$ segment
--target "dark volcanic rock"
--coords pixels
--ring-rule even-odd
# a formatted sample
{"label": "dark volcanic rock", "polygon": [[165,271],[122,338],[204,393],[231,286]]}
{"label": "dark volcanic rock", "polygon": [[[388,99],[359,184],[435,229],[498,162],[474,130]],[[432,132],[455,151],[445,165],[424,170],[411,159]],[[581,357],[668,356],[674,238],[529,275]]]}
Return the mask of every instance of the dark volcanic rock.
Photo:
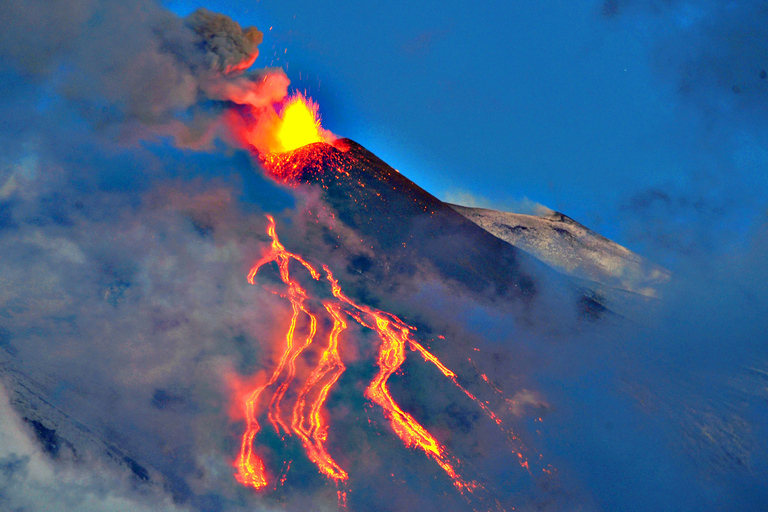
{"label": "dark volcanic rock", "polygon": [[59,439],[54,429],[50,429],[37,420],[31,420],[28,418],[24,418],[32,428],[37,438],[41,444],[45,452],[47,452],[50,456],[55,457],[58,455],[60,445],[59,444]]}
{"label": "dark volcanic rock", "polygon": [[324,203],[333,210],[336,218],[357,232],[365,243],[387,257],[390,262],[387,278],[391,278],[393,272],[405,274],[413,271],[415,263],[431,265],[444,278],[460,283],[474,292],[495,291],[498,295],[530,301],[537,293],[537,275],[541,273],[555,279],[552,273],[535,259],[487,232],[417,185],[358,144],[348,139],[339,139],[335,144],[317,143],[305,146],[290,153],[268,157],[264,165],[278,178],[290,184],[303,183],[322,186]]}

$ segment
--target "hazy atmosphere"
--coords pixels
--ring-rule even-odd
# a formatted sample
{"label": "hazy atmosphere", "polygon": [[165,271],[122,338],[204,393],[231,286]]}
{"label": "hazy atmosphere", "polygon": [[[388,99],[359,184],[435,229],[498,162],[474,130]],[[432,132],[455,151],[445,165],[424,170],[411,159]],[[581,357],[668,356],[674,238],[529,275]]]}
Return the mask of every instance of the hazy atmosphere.
{"label": "hazy atmosphere", "polygon": [[[377,6],[357,2],[8,0],[0,5],[0,275],[0,509],[16,511],[462,510],[633,511],[762,510],[768,498],[768,97],[768,4],[758,1],[609,0],[585,2],[388,2]],[[285,162],[264,157],[288,97],[297,90],[317,101],[327,148]],[[290,379],[329,383],[331,369],[337,372],[311,415],[313,438],[302,437],[303,422],[280,426],[280,397],[297,412],[303,396]],[[247,444],[264,460],[268,484],[243,483],[238,456]],[[276,386],[276,398],[257,415],[243,404],[254,388]],[[403,418],[416,420],[438,447],[430,451],[407,439]],[[495,230],[478,222],[513,222],[496,211],[452,209],[451,204],[527,215],[515,229]],[[307,350],[281,361],[281,346],[295,329]],[[383,380],[386,349],[406,355]],[[345,477],[322,472],[325,449]],[[294,183],[274,169],[308,169]],[[563,249],[573,237],[588,241],[578,254]],[[543,219],[555,226],[539,238],[531,234]],[[277,255],[291,253],[290,280]],[[289,380],[269,381],[273,371],[284,366]],[[309,347],[315,331],[329,349]]]}

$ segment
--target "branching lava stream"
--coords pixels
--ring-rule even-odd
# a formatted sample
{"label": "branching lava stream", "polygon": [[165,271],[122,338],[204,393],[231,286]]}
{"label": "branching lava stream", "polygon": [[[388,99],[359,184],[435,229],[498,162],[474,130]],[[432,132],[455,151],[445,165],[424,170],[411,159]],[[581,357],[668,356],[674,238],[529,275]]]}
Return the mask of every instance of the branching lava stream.
{"label": "branching lava stream", "polygon": [[[318,318],[307,304],[310,299],[306,291],[289,272],[291,259],[307,270],[313,279],[320,280],[321,274],[302,257],[287,250],[279,241],[273,217],[269,216],[268,234],[272,239],[270,251],[253,266],[248,275],[248,281],[253,285],[260,269],[273,261],[277,264],[281,280],[288,287],[285,296],[292,305],[292,315],[283,344],[281,357],[269,380],[251,391],[245,399],[246,429],[242,437],[240,452],[235,464],[237,469],[236,478],[242,484],[260,489],[269,485],[263,461],[254,452],[254,439],[261,427],[258,421],[262,393],[268,388],[275,387],[267,411],[267,417],[277,433],[296,434],[300,439],[308,457],[324,475],[340,484],[348,479],[348,474],[329,454],[325,446],[328,429],[322,409],[331,389],[346,369],[339,353],[340,334],[348,327],[345,318],[351,318],[362,326],[376,332],[381,343],[377,360],[379,371],[365,390],[365,397],[381,407],[393,430],[406,446],[420,449],[441,467],[460,491],[472,490],[479,484],[463,479],[456,470],[457,462],[440,442],[411,415],[401,409],[391,395],[387,386],[388,379],[401,367],[406,357],[405,347],[409,346],[436,367],[491,417],[498,424],[502,423],[487,406],[459,384],[455,374],[412,337],[411,332],[416,329],[389,313],[356,303],[344,294],[339,283],[328,266],[321,266],[335,300],[322,301],[322,306],[334,323],[318,361],[299,391],[289,421],[281,408],[286,392],[296,377],[296,359],[317,340]],[[308,335],[297,340],[297,324],[303,314],[309,320]]]}

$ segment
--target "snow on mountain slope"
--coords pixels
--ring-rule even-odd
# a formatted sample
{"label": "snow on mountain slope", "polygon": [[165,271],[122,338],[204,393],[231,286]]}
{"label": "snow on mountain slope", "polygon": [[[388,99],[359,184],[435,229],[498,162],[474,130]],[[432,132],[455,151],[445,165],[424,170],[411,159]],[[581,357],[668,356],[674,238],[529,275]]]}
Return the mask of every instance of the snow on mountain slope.
{"label": "snow on mountain slope", "polygon": [[589,280],[604,286],[649,297],[659,297],[659,286],[669,280],[670,274],[667,270],[651,262],[620,245],[596,233],[563,214],[549,210],[540,216],[513,213],[481,208],[474,208],[451,204],[450,206],[465,217],[499,238],[529,253],[562,273]]}

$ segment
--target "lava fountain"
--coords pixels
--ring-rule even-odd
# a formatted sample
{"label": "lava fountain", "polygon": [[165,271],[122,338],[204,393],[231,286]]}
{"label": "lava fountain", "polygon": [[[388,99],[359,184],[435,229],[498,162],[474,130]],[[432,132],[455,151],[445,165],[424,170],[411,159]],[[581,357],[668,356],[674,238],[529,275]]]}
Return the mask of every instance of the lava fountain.
{"label": "lava fountain", "polygon": [[312,100],[299,93],[289,98],[283,109],[281,120],[276,131],[276,137],[280,147],[277,152],[289,152],[314,142],[330,142],[327,131],[322,129],[317,104]]}
{"label": "lava fountain", "polygon": [[242,146],[252,148],[262,160],[289,153],[297,149],[316,142],[333,143],[336,138],[331,132],[322,128],[318,106],[312,99],[300,93],[295,93],[278,104],[262,107],[242,105],[227,112],[225,118],[231,134]]}

